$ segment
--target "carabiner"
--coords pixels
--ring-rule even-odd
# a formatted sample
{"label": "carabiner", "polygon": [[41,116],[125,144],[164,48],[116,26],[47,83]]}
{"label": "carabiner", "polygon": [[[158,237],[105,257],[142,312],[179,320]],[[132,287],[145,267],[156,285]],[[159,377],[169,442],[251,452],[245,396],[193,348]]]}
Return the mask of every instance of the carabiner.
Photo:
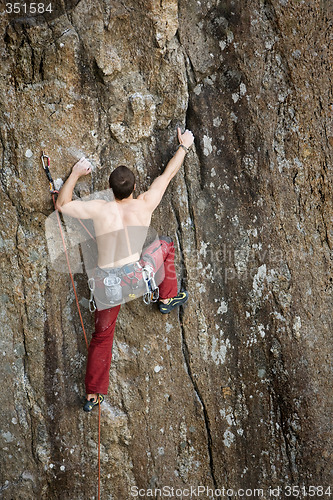
{"label": "carabiner", "polygon": [[[42,151],[41,159],[43,166],[44,170],[47,170],[50,166],[50,157],[43,152],[45,151]],[[46,164],[44,160],[44,159],[46,159]]]}
{"label": "carabiner", "polygon": [[51,193],[56,193],[57,191],[55,188],[54,182],[51,175],[49,170],[50,164],[50,157],[43,152],[45,151],[42,151],[41,159],[43,168],[44,169],[46,174],[49,181],[49,188]]}
{"label": "carabiner", "polygon": [[88,286],[90,291],[94,292],[95,288],[95,279],[92,277],[88,279]]}
{"label": "carabiner", "polygon": [[95,289],[95,279],[92,277],[88,279],[88,286],[90,291],[89,306],[89,310],[91,313],[95,312],[97,308],[93,293]]}
{"label": "carabiner", "polygon": [[97,308],[96,305],[95,301],[92,295],[89,300],[89,310],[91,313],[95,312]]}
{"label": "carabiner", "polygon": [[143,302],[147,305],[149,305],[151,301],[151,292],[149,291],[150,292],[146,292],[143,296]]}
{"label": "carabiner", "polygon": [[153,302],[157,302],[159,298],[159,287],[156,287],[153,291],[151,297],[151,301]]}

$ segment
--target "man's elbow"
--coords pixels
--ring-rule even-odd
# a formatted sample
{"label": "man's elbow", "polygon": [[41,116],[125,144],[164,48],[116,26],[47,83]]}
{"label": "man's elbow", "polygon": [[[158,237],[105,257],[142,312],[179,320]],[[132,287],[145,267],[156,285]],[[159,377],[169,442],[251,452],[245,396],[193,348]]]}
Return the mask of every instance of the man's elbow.
{"label": "man's elbow", "polygon": [[55,204],[56,211],[57,209],[59,212],[63,212],[64,206],[68,203],[60,202],[57,200]]}

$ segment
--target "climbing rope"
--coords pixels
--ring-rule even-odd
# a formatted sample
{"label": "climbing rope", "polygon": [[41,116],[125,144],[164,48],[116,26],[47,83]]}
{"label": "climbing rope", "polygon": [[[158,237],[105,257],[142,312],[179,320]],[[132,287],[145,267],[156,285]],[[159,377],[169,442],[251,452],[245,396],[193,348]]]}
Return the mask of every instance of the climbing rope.
{"label": "climbing rope", "polygon": [[[55,195],[59,193],[55,188],[54,182],[49,169],[50,165],[50,158],[42,151],[41,159],[43,167],[48,179],[49,183],[49,187],[57,217],[58,225],[62,241],[67,264],[75,297],[78,312],[85,340],[87,351],[89,346],[80,307],[75,285],[73,275],[70,264],[66,245],[61,224],[59,213],[56,207]],[[98,394],[99,415],[98,418],[98,500],[100,500],[100,481],[101,477],[100,470],[100,444],[101,422],[101,416],[100,399]],[[79,221],[89,234],[90,234],[88,230],[79,218]]]}

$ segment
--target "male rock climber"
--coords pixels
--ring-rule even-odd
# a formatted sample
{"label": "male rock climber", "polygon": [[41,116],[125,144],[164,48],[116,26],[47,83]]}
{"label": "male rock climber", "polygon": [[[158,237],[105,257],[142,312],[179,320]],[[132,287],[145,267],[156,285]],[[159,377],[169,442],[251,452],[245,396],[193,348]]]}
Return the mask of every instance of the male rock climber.
{"label": "male rock climber", "polygon": [[[163,173],[155,179],[147,191],[134,198],[135,178],[131,170],[124,166],[117,167],[110,175],[109,183],[114,195],[114,200],[109,202],[101,199],[88,201],[72,200],[73,191],[77,181],[82,176],[90,174],[91,170],[91,164],[87,159],[81,158],[74,166],[71,173],[59,193],[56,205],[57,209],[65,214],[75,218],[86,219],[92,219],[94,224],[98,253],[98,267],[101,272],[114,268],[119,268],[139,261],[140,254],[139,250],[125,257],[121,249],[116,248],[114,236],[118,230],[129,227],[149,227],[151,220],[152,214],[159,204],[170,182],[182,166],[186,154],[193,143],[194,138],[192,132],[187,130],[182,134],[180,128],[177,129],[179,144],[177,151],[168,163]],[[85,381],[87,397],[83,409],[88,412],[105,399],[103,394],[107,394],[109,383],[109,373],[111,362],[114,332],[120,305],[95,311],[95,329],[89,347]],[[164,270],[164,278],[159,287],[159,309],[161,313],[166,314],[176,307],[186,303],[189,294],[185,291],[177,293],[178,289],[174,261],[175,250],[171,238],[161,238],[159,242],[162,254]]]}

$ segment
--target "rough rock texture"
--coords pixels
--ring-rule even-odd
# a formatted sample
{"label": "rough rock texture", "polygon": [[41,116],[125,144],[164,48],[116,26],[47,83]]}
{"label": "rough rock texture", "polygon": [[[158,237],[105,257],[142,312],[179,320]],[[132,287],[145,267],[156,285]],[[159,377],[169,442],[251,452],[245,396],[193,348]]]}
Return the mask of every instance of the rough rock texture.
{"label": "rough rock texture", "polygon": [[[137,300],[124,306],[118,319],[109,393],[102,410],[101,444],[102,499],[128,500],[132,488],[205,486],[212,488],[263,488],[266,500],[268,486],[329,485],[332,479],[332,306],[332,86],[332,10],[329,1],[299,0],[179,0],[85,0],[53,3],[54,13],[43,16],[10,16],[1,11],[1,175],[1,389],[1,497],[5,499],[97,499],[97,412],[87,415],[80,409],[87,352],[68,275],[58,273],[49,264],[43,224],[54,208],[39,158],[42,148],[51,156],[53,178],[65,180],[75,160],[84,154],[95,164],[92,176],[77,184],[77,197],[105,187],[110,169],[124,162],[134,168],[141,191],[160,173],[176,147],[175,128],[185,124],[196,134],[195,146],[152,219],[154,228],[175,238],[181,284],[191,292],[187,307],[166,317]],[[91,334],[94,321],[87,308],[85,276],[77,274],[76,280],[87,331]]]}

